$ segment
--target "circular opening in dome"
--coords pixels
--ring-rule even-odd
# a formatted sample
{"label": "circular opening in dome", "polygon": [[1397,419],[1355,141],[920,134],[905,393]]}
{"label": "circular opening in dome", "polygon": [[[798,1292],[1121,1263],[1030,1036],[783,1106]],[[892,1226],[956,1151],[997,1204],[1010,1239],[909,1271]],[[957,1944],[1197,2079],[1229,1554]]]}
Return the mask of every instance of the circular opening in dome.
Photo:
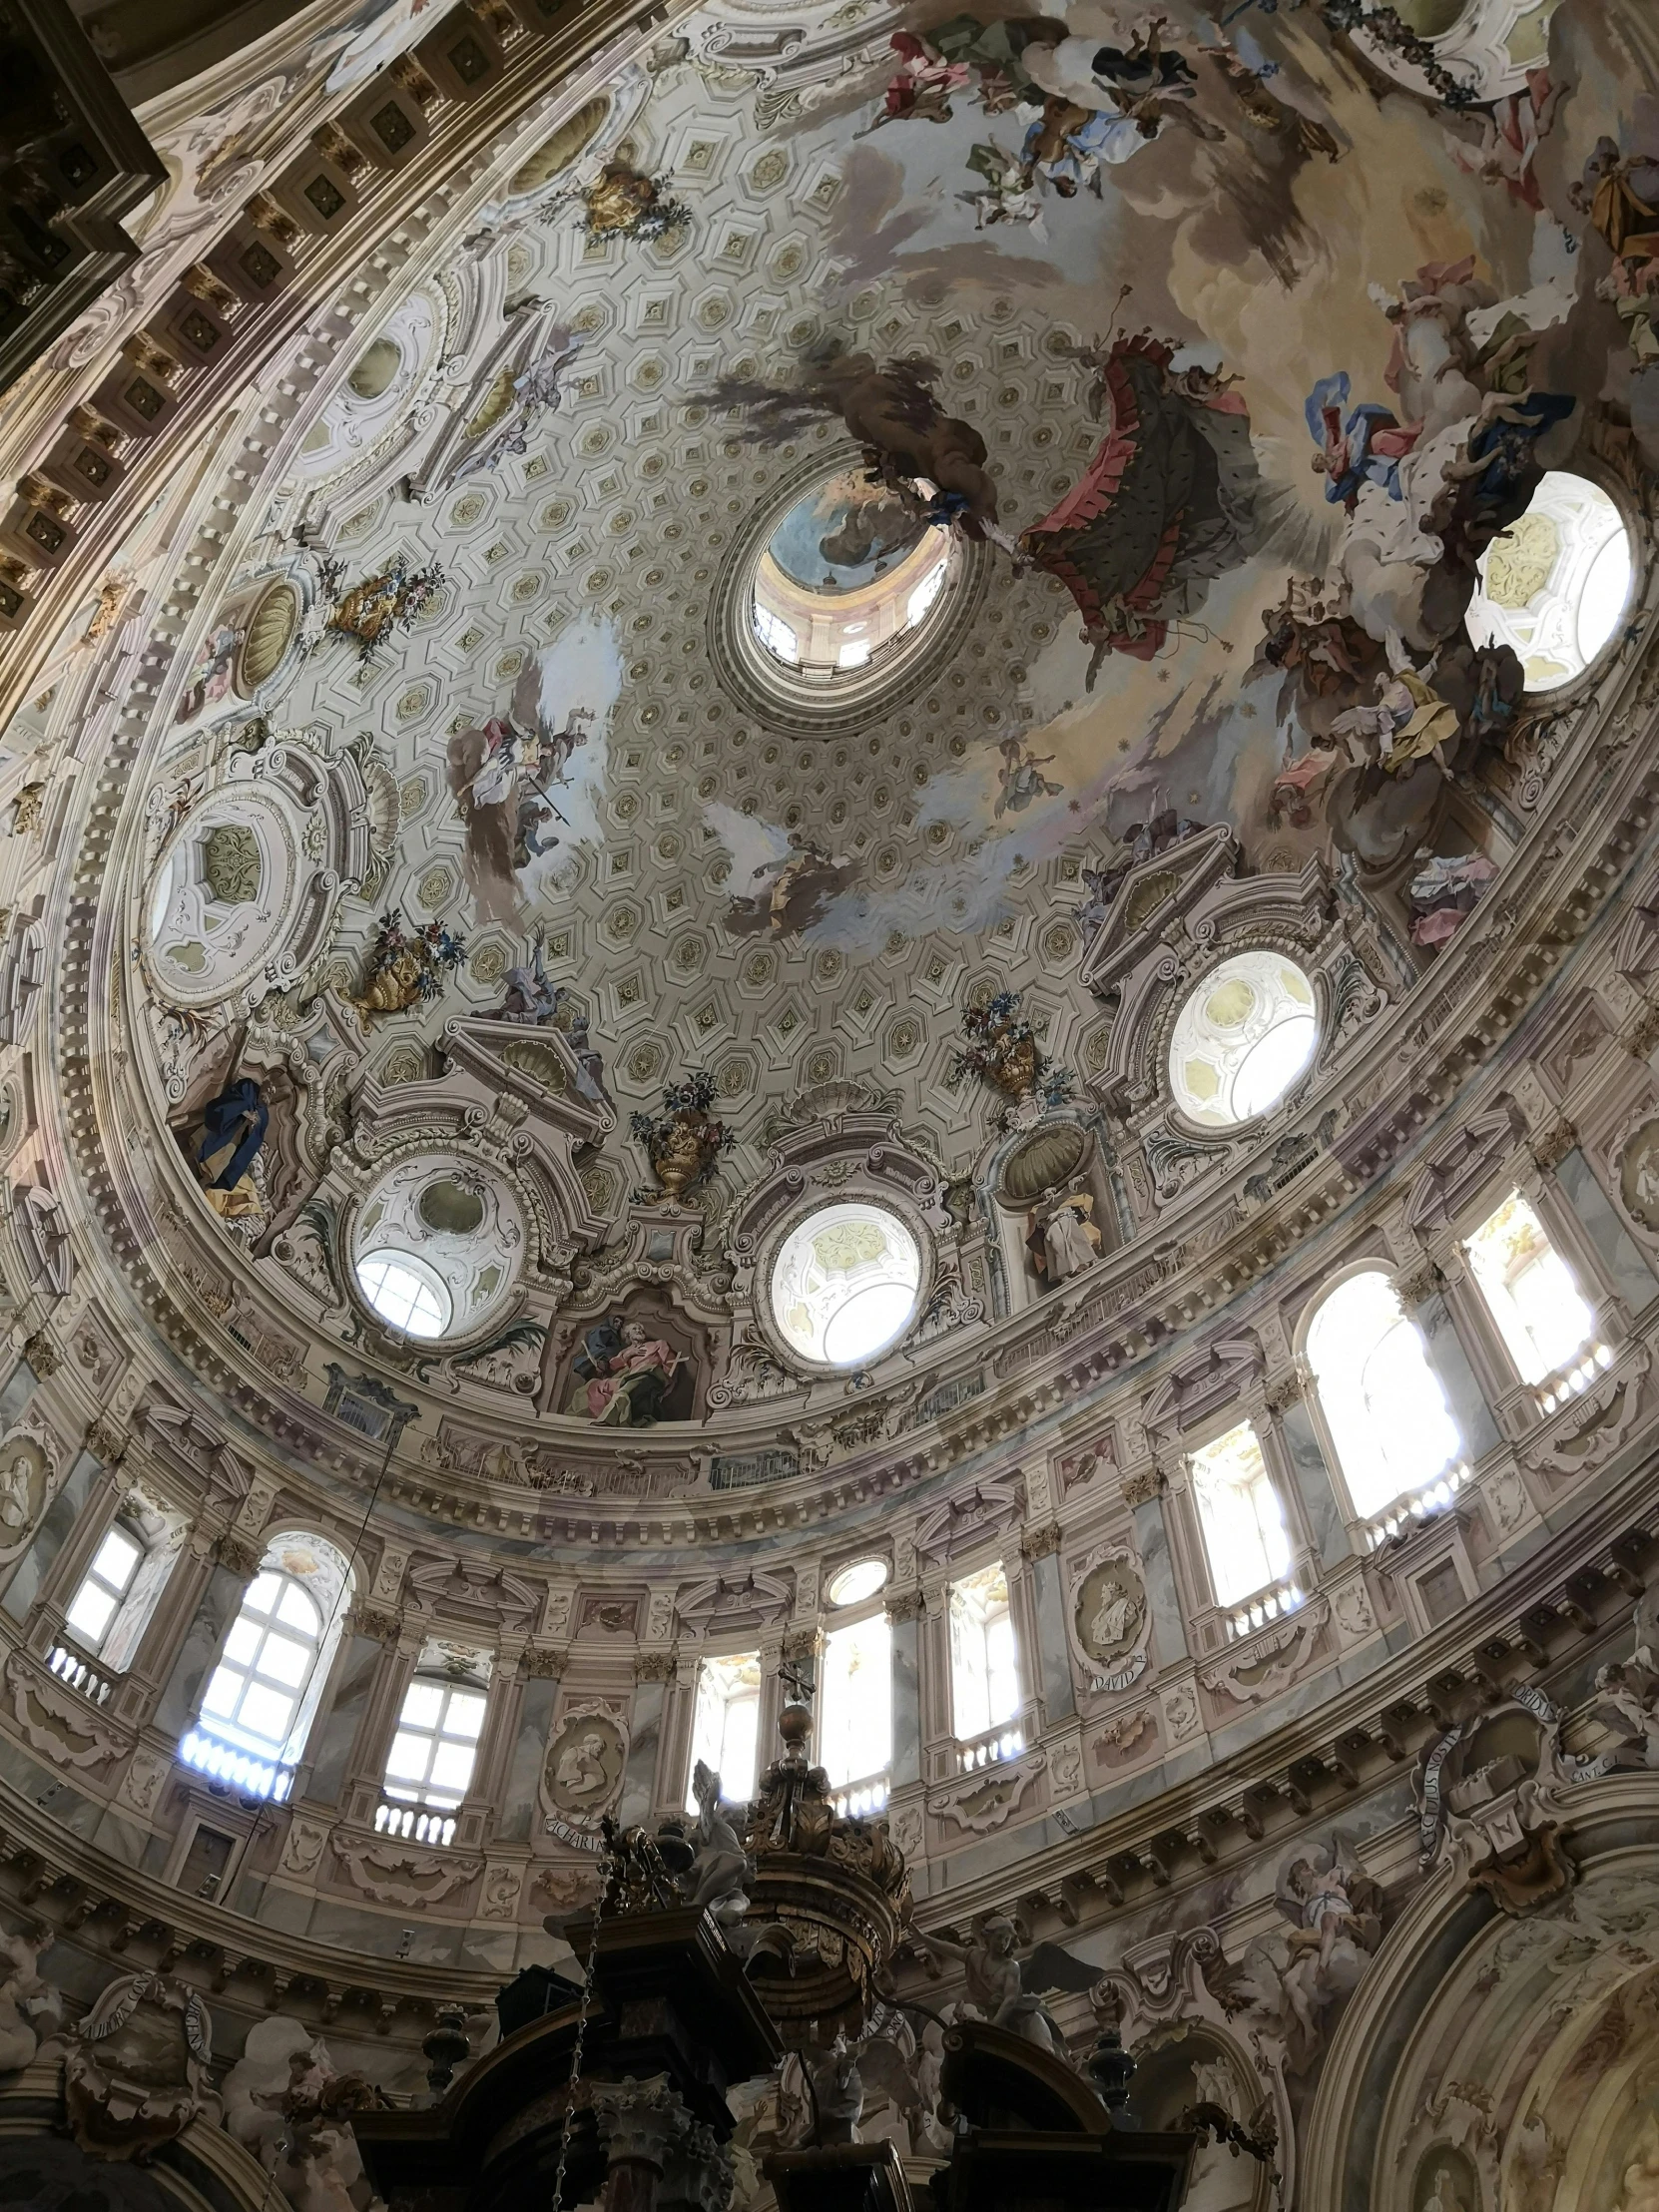
{"label": "circular opening in dome", "polygon": [[833,1574],[828,1583],[827,1592],[830,1605],[838,1607],[850,1606],[870,1597],[885,1585],[889,1571],[886,1561],[878,1558],[867,1558],[846,1565]]}
{"label": "circular opening in dome", "polygon": [[409,1253],[382,1247],[355,1261],[356,1278],[365,1301],[381,1319],[409,1336],[426,1339],[441,1337],[448,1328],[453,1313],[449,1290],[435,1271]]}
{"label": "circular opening in dome", "polygon": [[1265,1113],[1286,1095],[1311,1062],[1320,1035],[1313,986],[1303,970],[1284,956],[1266,949],[1229,957],[1202,979],[1184,1002],[1176,1022],[1169,1055],[1169,1079],[1177,1103],[1191,1120],[1210,1127],[1231,1127]]}
{"label": "circular opening in dome", "polygon": [[402,363],[401,347],[391,338],[382,336],[372,340],[347,373],[346,382],[349,389],[360,400],[371,401],[382,396],[390,386]]}
{"label": "circular opening in dome", "polygon": [[420,1194],[415,1207],[419,1217],[434,1233],[469,1236],[482,1225],[485,1215],[483,1200],[479,1194],[445,1178],[427,1185]]}
{"label": "circular opening in dome", "polygon": [[918,640],[943,601],[957,565],[953,541],[886,486],[868,483],[857,469],[845,469],[807,489],[784,513],[761,552],[750,586],[750,615],[755,638],[774,661],[812,682],[834,683],[897,656]]}
{"label": "circular opening in dome", "polygon": [[1634,568],[1630,537],[1616,504],[1597,484],[1568,471],[1545,473],[1526,511],[1485,549],[1478,564],[1478,584],[1465,620],[1474,644],[1507,643],[1523,663],[1527,690],[1536,693],[1559,689],[1589,668],[1614,638],[1631,596]]}
{"label": "circular opening in dome", "polygon": [[915,1238],[896,1217],[871,1204],[846,1202],[820,1209],[798,1225],[782,1245],[771,1274],[772,1317],[788,1345],[805,1359],[840,1368],[857,1367],[899,1339],[915,1313],[922,1261]]}

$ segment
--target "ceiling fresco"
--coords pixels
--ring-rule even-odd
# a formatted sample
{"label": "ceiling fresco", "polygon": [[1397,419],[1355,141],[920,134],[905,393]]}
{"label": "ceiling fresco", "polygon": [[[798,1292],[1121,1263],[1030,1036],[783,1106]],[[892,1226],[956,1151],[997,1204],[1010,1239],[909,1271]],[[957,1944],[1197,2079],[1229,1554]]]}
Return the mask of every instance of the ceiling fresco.
{"label": "ceiling fresco", "polygon": [[[1646,132],[1613,10],[1476,8],[1449,100],[1398,89],[1413,50],[1365,52],[1314,8],[1079,12],[1067,21],[850,6],[702,12],[498,154],[445,251],[370,321],[301,429],[267,515],[165,700],[157,787],[201,795],[283,739],[357,750],[381,799],[385,851],[336,927],[324,979],[361,1013],[372,1066],[425,1073],[446,1020],[516,1005],[581,1038],[590,1078],[627,1112],[702,1067],[742,1144],[804,1083],[879,1076],[959,1164],[975,1153],[981,1103],[947,1079],[967,997],[1020,989],[1052,1061],[1096,1071],[1110,1020],[1078,969],[1128,863],[1204,825],[1231,829],[1248,872],[1293,872],[1318,853],[1362,896],[1410,881],[1459,919],[1491,873],[1456,825],[1460,792],[1504,792],[1523,676],[1500,623],[1477,649],[1464,622],[1479,562],[1551,467],[1587,470],[1616,491],[1659,455],[1639,250]],[[833,596],[870,587],[927,539],[954,549],[940,603],[908,638],[825,675],[822,738],[796,700],[769,725],[764,666],[733,685],[723,635],[753,640],[752,576],[766,549],[789,589]],[[214,1031],[165,1002],[149,1018],[170,1096],[200,1095]],[[380,992],[390,930],[428,943],[418,982]],[[595,1187],[614,1204],[640,1166],[618,1135]],[[1457,88],[1496,68],[1518,89],[1469,113]]]}

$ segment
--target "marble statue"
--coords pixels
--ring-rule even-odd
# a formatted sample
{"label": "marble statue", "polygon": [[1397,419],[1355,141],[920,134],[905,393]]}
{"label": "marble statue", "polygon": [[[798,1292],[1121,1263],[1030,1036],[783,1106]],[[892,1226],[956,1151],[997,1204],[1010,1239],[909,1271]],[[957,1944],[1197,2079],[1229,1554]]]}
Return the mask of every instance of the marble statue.
{"label": "marble statue", "polygon": [[751,1866],[741,1837],[721,1807],[720,1778],[701,1759],[695,1767],[693,1787],[699,1808],[695,1857],[683,1880],[688,1903],[712,1913],[719,1925],[727,1928],[743,1918],[749,1907],[747,1887]]}

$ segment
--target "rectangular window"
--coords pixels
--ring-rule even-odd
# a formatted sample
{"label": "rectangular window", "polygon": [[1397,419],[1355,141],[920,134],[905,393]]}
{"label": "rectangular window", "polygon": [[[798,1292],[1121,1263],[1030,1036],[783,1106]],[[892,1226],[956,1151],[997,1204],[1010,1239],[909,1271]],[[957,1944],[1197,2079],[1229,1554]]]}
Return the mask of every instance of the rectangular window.
{"label": "rectangular window", "polygon": [[820,1757],[832,1789],[879,1782],[883,1785],[880,1802],[884,1802],[884,1784],[891,1755],[891,1636],[884,1611],[833,1630],[826,1638],[820,1676]]}
{"label": "rectangular window", "polygon": [[1017,1718],[1021,1704],[1016,1647],[1005,1572],[1000,1562],[950,1585],[949,1596],[953,1726],[958,1741],[970,1741]]}
{"label": "rectangular window", "polygon": [[1253,1426],[1247,1421],[1189,1456],[1188,1466],[1216,1599],[1221,1606],[1231,1605],[1285,1579],[1291,1568],[1291,1548],[1282,1503],[1270,1476]]}
{"label": "rectangular window", "polygon": [[753,1796],[757,1778],[761,1668],[759,1651],[745,1654],[705,1659],[699,1673],[686,1792],[687,1811],[698,1811],[691,1783],[700,1760],[720,1777],[722,1798],[729,1803],[747,1803]]}
{"label": "rectangular window", "polygon": [[1565,1263],[1553,1247],[1535,1211],[1518,1192],[1511,1195],[1467,1241],[1465,1249],[1475,1283],[1522,1381],[1537,1385],[1570,1366],[1592,1338],[1595,1320]]}
{"label": "rectangular window", "polygon": [[486,1712],[490,1655],[469,1653],[458,1665],[449,1663],[449,1655],[430,1655],[435,1662],[428,1671],[428,1653],[423,1653],[420,1667],[406,1692],[384,1774],[384,1795],[395,1802],[451,1811],[461,1805],[470,1786]]}
{"label": "rectangular window", "polygon": [[139,1539],[118,1524],[108,1530],[65,1615],[66,1625],[89,1654],[98,1655],[118,1610],[132,1586],[144,1556],[144,1548]]}

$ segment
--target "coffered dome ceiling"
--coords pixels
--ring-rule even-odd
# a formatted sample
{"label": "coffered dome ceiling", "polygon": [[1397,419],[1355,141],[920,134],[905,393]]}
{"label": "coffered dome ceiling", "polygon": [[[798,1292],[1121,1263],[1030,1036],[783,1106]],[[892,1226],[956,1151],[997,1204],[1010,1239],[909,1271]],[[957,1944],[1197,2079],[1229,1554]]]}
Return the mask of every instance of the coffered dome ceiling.
{"label": "coffered dome ceiling", "polygon": [[[1125,1280],[1176,1211],[1349,1124],[1380,1030],[1499,886],[1561,757],[1619,680],[1645,584],[1649,324],[1610,258],[1642,204],[1597,146],[1628,140],[1619,11],[1556,11],[1549,87],[1535,69],[1549,14],[1468,8],[1436,49],[1341,32],[1318,11],[1178,13],[1150,44],[1129,18],[928,20],[865,6],[693,11],[492,118],[422,198],[388,181],[302,330],[236,381],[94,617],[75,613],[9,743],[43,762],[93,716],[115,750],[84,758],[60,871],[86,921],[12,993],[47,982],[62,1049],[85,1075],[71,1178],[96,1189],[133,1298],[222,1378],[257,1344],[247,1410],[278,1434],[349,1365],[414,1407],[429,1471],[589,1484],[618,1425],[635,1486],[769,1482],[821,1462],[848,1399],[877,1384],[888,1434],[986,1334],[1011,1345],[1064,1280],[1036,1262],[1042,1209],[1074,1196],[1076,1268]],[[914,1321],[872,1369],[792,1362],[765,1281],[808,1199],[846,1186],[899,1206],[922,1276]],[[362,192],[366,74],[397,50],[399,14],[293,64],[338,116],[314,141]],[[599,1415],[584,1394],[591,1331],[618,1329],[634,1301],[677,1381]],[[410,1193],[432,1157],[482,1176],[479,1220],[444,1243]],[[265,161],[264,237],[299,254],[324,207]],[[431,40],[397,81],[417,106],[443,90]]]}
{"label": "coffered dome ceiling", "polygon": [[[1174,5],[1160,22],[1090,0],[1063,22],[848,0],[656,8],[314,4],[143,115],[168,178],[130,224],[141,257],[6,395],[0,598],[0,1277],[12,1361],[0,1378],[0,1896],[54,1914],[90,2004],[119,1952],[204,1981],[255,2059],[322,2024],[411,2091],[438,2003],[481,2003],[590,1893],[600,1824],[685,1816],[700,1762],[763,1766],[784,1692],[815,1701],[838,1809],[885,1865],[894,1915],[1017,1913],[1020,1935],[1076,1941],[1052,2034],[1082,2048],[1086,1992],[1144,2056],[1149,2114],[1225,2090],[1279,2138],[1286,2201],[1478,2212],[1505,2173],[1588,2172],[1577,2039],[1645,1961],[1613,1892],[1654,1882],[1653,1440],[1659,1226],[1654,566],[1659,415],[1659,34],[1640,0]],[[1431,2011],[1453,2045],[1525,2054],[1479,2126],[1411,2039]],[[1648,2108],[1626,2100],[1595,2170],[1658,2160]],[[1583,2010],[1547,2055],[1559,1960]]]}

